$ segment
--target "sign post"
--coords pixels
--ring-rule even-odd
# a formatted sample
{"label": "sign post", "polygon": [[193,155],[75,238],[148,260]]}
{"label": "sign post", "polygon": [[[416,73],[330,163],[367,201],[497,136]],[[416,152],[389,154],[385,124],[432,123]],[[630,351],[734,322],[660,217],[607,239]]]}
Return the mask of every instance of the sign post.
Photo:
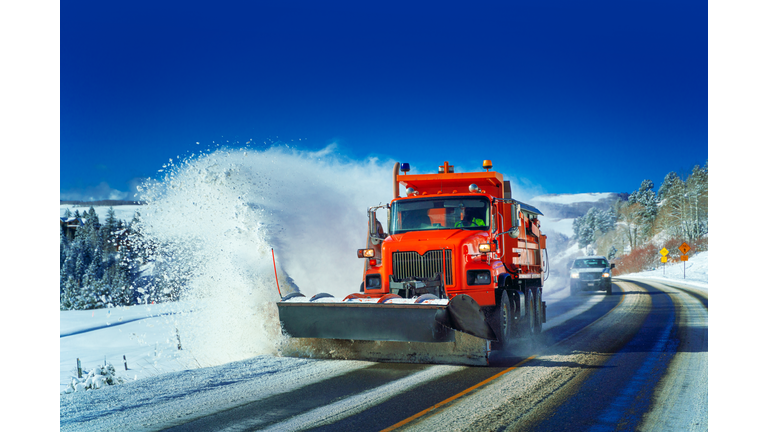
{"label": "sign post", "polygon": [[661,262],[664,263],[663,270],[663,275],[665,275],[665,271],[667,259],[667,256],[666,256],[669,252],[666,248],[662,248],[660,251],[661,256],[662,254]]}
{"label": "sign post", "polygon": [[687,243],[683,242],[681,246],[678,248],[681,252],[682,254],[680,258],[683,263],[684,275],[684,280],[685,278],[685,270],[686,262],[688,261],[688,257],[687,254],[690,250],[689,244],[688,246]]}

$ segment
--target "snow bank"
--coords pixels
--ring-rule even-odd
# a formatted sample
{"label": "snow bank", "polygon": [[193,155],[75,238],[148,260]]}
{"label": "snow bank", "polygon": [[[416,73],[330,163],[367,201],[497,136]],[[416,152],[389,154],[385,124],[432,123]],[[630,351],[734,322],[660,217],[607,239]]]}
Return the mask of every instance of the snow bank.
{"label": "snow bank", "polygon": [[708,291],[709,272],[708,265],[708,251],[697,253],[691,256],[687,262],[682,262],[671,264],[665,266],[660,263],[660,266],[652,270],[643,272],[623,275],[619,277],[652,279],[654,280],[682,282],[698,289]]}

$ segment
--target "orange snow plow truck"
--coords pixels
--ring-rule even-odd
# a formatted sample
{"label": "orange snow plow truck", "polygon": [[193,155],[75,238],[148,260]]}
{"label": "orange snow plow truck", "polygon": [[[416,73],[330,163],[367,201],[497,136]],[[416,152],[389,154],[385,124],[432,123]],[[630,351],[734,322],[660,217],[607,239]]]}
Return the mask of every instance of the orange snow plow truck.
{"label": "orange snow plow truck", "polygon": [[[393,175],[394,198],[389,204],[368,208],[367,248],[358,250],[358,257],[364,259],[364,273],[360,290],[341,299],[320,293],[308,299],[299,293],[288,294],[277,305],[283,332],[289,337],[282,348],[283,355],[291,356],[399,362],[486,365],[491,351],[504,349],[513,338],[534,337],[546,321],[546,304],[542,300],[542,284],[547,270],[546,237],[540,232],[539,210],[511,198],[510,185],[500,173],[492,171],[491,161],[483,161],[484,172],[456,173],[448,162],[439,167],[437,174],[408,175],[409,164],[395,163]],[[377,212],[386,215],[386,227],[379,221]],[[399,196],[401,185],[405,188],[406,196]]]}

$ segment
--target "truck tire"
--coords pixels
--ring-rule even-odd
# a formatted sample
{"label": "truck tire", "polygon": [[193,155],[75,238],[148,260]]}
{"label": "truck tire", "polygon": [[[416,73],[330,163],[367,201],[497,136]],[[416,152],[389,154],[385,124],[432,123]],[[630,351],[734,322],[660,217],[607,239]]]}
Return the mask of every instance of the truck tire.
{"label": "truck tire", "polygon": [[525,332],[526,336],[531,337],[536,334],[536,323],[537,319],[536,306],[537,302],[534,294],[535,292],[533,289],[529,288],[526,291],[526,326]]}
{"label": "truck tire", "polygon": [[535,292],[536,292],[534,299],[536,305],[533,310],[535,311],[534,317],[535,317],[536,324],[534,325],[533,332],[534,335],[541,334],[541,322],[543,317],[543,313],[541,303],[541,297],[542,293],[541,291],[541,287],[537,287]]}
{"label": "truck tire", "polygon": [[606,294],[608,295],[612,295],[612,284],[609,284],[608,288],[606,290]]}
{"label": "truck tire", "polygon": [[506,290],[503,290],[502,294],[498,305],[491,310],[491,315],[489,320],[492,328],[499,340],[492,343],[492,349],[499,350],[503,349],[508,346],[511,339],[515,312]]}

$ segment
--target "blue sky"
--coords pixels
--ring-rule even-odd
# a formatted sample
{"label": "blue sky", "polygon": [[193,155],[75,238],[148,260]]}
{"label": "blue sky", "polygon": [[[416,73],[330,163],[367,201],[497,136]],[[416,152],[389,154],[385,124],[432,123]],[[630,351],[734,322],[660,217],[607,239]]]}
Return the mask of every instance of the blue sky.
{"label": "blue sky", "polygon": [[468,2],[294,2],[64,2],[60,4],[60,191],[61,199],[109,198],[109,192],[129,192],[141,178],[153,177],[167,159],[201,150],[197,143],[285,142],[300,149],[317,150],[336,142],[339,154],[355,159],[377,156],[407,162],[429,172],[445,160],[468,167],[490,158],[497,169],[547,193],[632,192],[647,177],[659,185],[669,171],[685,172],[708,159],[708,20],[706,2],[623,1],[487,2],[470,6]]}

